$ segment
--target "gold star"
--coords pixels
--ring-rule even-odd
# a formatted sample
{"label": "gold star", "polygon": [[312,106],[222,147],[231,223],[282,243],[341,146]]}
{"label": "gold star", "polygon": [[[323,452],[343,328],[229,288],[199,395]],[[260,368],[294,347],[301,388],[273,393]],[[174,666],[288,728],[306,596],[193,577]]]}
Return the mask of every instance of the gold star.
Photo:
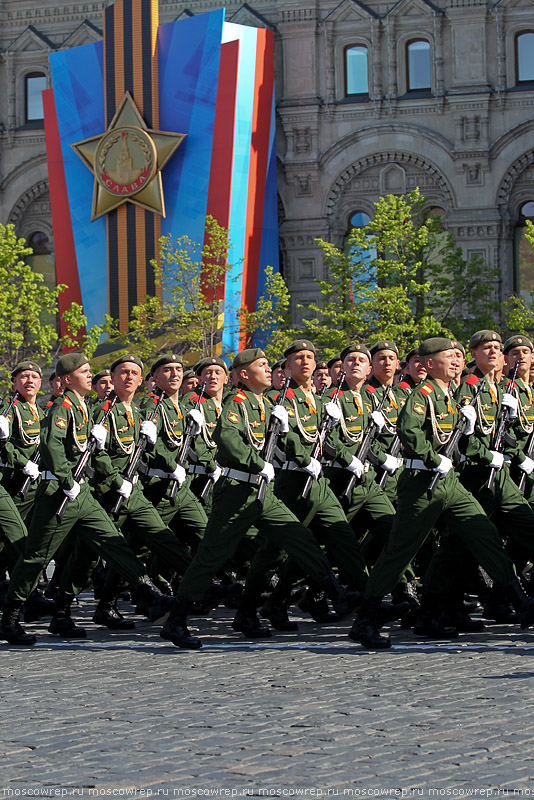
{"label": "gold star", "polygon": [[100,135],[71,144],[71,146],[95,176],[91,221],[93,221],[126,202],[130,202],[165,217],[165,210],[161,176],[161,170],[187,135],[148,129],[129,92],[126,92],[106,132]]}

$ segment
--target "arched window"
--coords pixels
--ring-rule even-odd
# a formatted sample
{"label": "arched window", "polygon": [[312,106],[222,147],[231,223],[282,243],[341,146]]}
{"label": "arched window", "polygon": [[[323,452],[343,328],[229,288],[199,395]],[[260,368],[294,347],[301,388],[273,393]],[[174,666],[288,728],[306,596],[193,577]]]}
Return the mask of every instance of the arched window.
{"label": "arched window", "polygon": [[27,241],[28,246],[33,249],[33,255],[49,255],[51,252],[49,245],[49,239],[45,232],[37,231],[30,234]]}
{"label": "arched window", "polygon": [[47,88],[47,80],[45,74],[38,72],[31,72],[25,76],[25,122],[28,123],[43,120],[44,118],[42,95],[42,91]]}
{"label": "arched window", "polygon": [[534,252],[531,247],[525,236],[526,220],[531,220],[534,224],[534,199],[523,204],[520,210],[520,216],[515,233],[515,288],[516,292],[524,296],[526,300],[530,300],[530,296],[534,289]]}
{"label": "arched window", "polygon": [[529,31],[517,34],[515,40],[516,83],[534,82],[534,32]]}
{"label": "arched window", "polygon": [[430,45],[428,41],[424,40],[412,40],[407,44],[406,51],[406,63],[407,85],[408,91],[429,91],[431,88],[431,76]]}
{"label": "arched window", "polygon": [[362,95],[369,95],[368,50],[365,45],[353,45],[345,48],[344,55],[345,83],[345,96]]}

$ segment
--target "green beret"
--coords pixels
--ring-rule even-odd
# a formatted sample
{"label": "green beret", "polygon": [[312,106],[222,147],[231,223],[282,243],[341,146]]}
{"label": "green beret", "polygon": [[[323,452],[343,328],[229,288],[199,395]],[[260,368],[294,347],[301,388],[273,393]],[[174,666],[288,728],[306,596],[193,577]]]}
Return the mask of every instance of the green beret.
{"label": "green beret", "polygon": [[450,349],[454,349],[454,342],[450,338],[444,337],[432,337],[425,340],[419,345],[418,352],[420,356],[429,356]]}
{"label": "green beret", "polygon": [[419,355],[419,347],[418,345],[414,347],[407,353],[407,354],[404,359],[404,365],[406,365],[414,355]]}
{"label": "green beret", "polygon": [[168,364],[178,364],[184,366],[184,362],[182,357],[178,355],[174,354],[168,354],[161,356],[151,365],[151,370],[152,376],[158,367],[164,366]]}
{"label": "green beret", "polygon": [[315,347],[311,341],[304,339],[298,339],[290,344],[288,348],[284,352],[284,358],[292,354],[297,353],[304,350],[309,350],[315,354]]}
{"label": "green beret", "polygon": [[190,379],[188,378],[196,377],[195,372],[193,368],[189,368],[184,370],[183,376],[183,380]]}
{"label": "green beret", "polygon": [[370,349],[371,357],[372,357],[377,353],[384,350],[390,350],[396,353],[398,357],[399,353],[397,346],[394,342],[387,340],[380,340],[373,345]]}
{"label": "green beret", "polygon": [[329,359],[327,363],[327,367],[330,369],[334,364],[340,361],[342,361],[341,355],[338,353]]}
{"label": "green beret", "polygon": [[503,350],[505,354],[515,347],[524,346],[528,347],[531,351],[534,350],[534,347],[530,339],[526,336],[522,334],[517,334],[508,338],[505,342],[503,346]]}
{"label": "green beret", "polygon": [[204,368],[214,365],[221,366],[228,375],[228,367],[226,363],[222,358],[218,357],[205,357],[198,362],[194,367],[194,371],[197,376],[199,376]]}
{"label": "green beret", "polygon": [[109,368],[106,368],[101,370],[94,375],[92,379],[92,384],[94,387],[98,380],[99,380],[103,377],[105,377],[110,376],[111,372]]}
{"label": "green beret", "polygon": [[340,359],[344,361],[347,356],[351,353],[356,352],[362,353],[368,357],[369,361],[371,360],[371,355],[369,350],[365,344],[358,343],[354,343],[349,345],[343,349],[340,355]]}
{"label": "green beret", "polygon": [[453,348],[460,351],[463,355],[465,359],[466,353],[466,352],[465,348],[462,343],[456,340],[452,340]]}
{"label": "green beret", "polygon": [[122,364],[127,363],[132,363],[136,365],[143,371],[144,365],[140,358],[131,354],[127,354],[118,358],[111,364],[110,369],[110,373],[114,372],[116,368]]}
{"label": "green beret", "polygon": [[326,361],[320,361],[316,363],[316,366],[314,370],[314,374],[317,370],[324,369],[328,369],[328,365]]}
{"label": "green beret", "polygon": [[244,350],[236,355],[231,365],[233,369],[238,369],[266,356],[264,352],[261,348],[252,348]]}
{"label": "green beret", "polygon": [[280,368],[280,369],[284,370],[286,365],[286,359],[284,359],[286,358],[280,359],[273,364],[271,368],[273,372],[276,369]]}
{"label": "green beret", "polygon": [[492,330],[481,330],[474,333],[471,337],[469,343],[469,348],[472,349],[476,348],[480,344],[490,341],[494,341],[499,343],[503,342],[502,341],[500,334]]}
{"label": "green beret", "polygon": [[42,371],[40,366],[36,364],[36,362],[29,360],[25,360],[18,363],[12,372],[11,377],[13,378],[22,371],[27,370],[31,370],[37,372],[41,378],[42,376]]}
{"label": "green beret", "polygon": [[56,375],[60,377],[72,373],[82,366],[89,363],[89,360],[85,354],[80,352],[76,352],[72,353],[69,353],[60,357],[56,366]]}

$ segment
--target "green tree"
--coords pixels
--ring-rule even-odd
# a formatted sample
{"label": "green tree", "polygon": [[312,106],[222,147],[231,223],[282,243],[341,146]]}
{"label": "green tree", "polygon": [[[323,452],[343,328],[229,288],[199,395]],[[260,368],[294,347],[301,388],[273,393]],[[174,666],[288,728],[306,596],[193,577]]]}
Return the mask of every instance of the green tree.
{"label": "green tree", "polygon": [[278,272],[274,272],[273,267],[267,266],[265,270],[265,288],[262,294],[258,299],[255,312],[242,307],[240,314],[241,329],[244,336],[243,349],[261,345],[270,361],[277,360],[297,333],[292,328],[289,315],[290,295],[282,275]]}
{"label": "green tree", "polygon": [[67,286],[59,285],[52,289],[45,287],[42,274],[34,272],[26,260],[33,252],[31,248],[26,246],[25,240],[16,236],[14,225],[0,225],[0,284],[2,288],[0,295],[0,357],[1,379],[4,390],[10,386],[10,373],[20,360],[29,358],[45,366],[51,363],[58,340],[56,329],[53,324],[42,322],[45,315],[58,315],[58,296]]}
{"label": "green tree", "polygon": [[[534,329],[534,291],[530,293],[529,301],[521,295],[512,295],[504,304],[504,326],[507,333],[520,332]],[[534,225],[530,220],[526,220],[525,237],[534,252]]]}
{"label": "green tree", "polygon": [[[489,275],[480,259],[473,259],[467,264],[449,234],[443,230],[439,218],[431,218],[424,209],[425,201],[418,189],[405,196],[388,195],[376,201],[374,218],[364,227],[351,229],[344,250],[318,238],[329,277],[320,282],[322,302],[309,306],[315,316],[304,320],[304,333],[315,341],[327,357],[338,351],[350,340],[373,341],[384,338],[395,340],[403,350],[409,348],[413,342],[428,336],[443,334],[463,338],[478,320],[486,321],[497,308],[493,295],[494,274]],[[477,312],[466,323],[466,309]]]}

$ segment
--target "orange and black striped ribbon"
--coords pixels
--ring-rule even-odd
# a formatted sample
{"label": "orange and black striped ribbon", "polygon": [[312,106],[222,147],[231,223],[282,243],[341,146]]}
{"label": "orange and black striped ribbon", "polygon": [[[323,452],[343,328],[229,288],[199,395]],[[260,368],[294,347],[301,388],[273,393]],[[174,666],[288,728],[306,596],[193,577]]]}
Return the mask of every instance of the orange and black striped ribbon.
{"label": "orange and black striped ribbon", "polygon": [[[149,128],[159,130],[158,73],[157,32],[158,28],[158,0],[117,0],[114,4],[106,8],[104,14],[104,73],[106,130],[111,122],[126,91],[130,92],[137,107]],[[109,314],[119,321],[121,330],[127,329],[132,306],[144,301],[146,294],[154,295],[156,291],[154,273],[150,261],[158,256],[158,240],[161,234],[161,220],[159,215],[127,202],[107,215],[108,269]]]}

